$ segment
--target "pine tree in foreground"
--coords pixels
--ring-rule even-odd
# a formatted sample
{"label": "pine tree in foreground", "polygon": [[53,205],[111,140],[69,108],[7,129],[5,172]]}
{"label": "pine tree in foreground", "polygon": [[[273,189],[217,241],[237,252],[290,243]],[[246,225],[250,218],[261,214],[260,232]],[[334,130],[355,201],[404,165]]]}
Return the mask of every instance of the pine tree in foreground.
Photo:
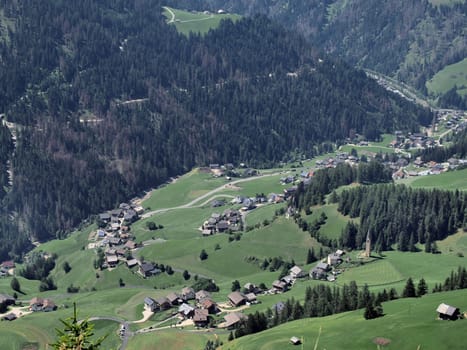
{"label": "pine tree in foreground", "polygon": [[91,340],[91,338],[94,334],[93,330],[95,326],[86,319],[81,321],[77,319],[76,303],[73,303],[73,316],[65,320],[60,320],[63,324],[65,326],[63,330],[56,329],[58,339],[54,344],[50,344],[54,350],[95,350],[99,349],[105,339],[108,335],[101,337],[96,340]]}

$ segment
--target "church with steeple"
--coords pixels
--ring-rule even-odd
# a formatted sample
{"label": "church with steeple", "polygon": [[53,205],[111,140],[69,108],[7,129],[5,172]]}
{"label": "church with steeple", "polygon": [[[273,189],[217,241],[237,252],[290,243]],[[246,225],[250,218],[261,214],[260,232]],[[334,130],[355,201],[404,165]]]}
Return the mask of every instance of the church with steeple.
{"label": "church with steeple", "polygon": [[365,244],[365,251],[364,256],[368,258],[371,256],[371,241],[370,232],[368,229],[368,231]]}

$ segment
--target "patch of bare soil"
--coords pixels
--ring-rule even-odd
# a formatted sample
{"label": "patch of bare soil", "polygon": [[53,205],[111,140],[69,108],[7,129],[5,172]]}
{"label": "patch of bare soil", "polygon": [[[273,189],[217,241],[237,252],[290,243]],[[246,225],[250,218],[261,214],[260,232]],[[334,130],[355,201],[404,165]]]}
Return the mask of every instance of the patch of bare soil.
{"label": "patch of bare soil", "polygon": [[389,344],[390,344],[391,340],[386,338],[381,337],[377,337],[373,339],[373,343],[379,346],[385,346]]}

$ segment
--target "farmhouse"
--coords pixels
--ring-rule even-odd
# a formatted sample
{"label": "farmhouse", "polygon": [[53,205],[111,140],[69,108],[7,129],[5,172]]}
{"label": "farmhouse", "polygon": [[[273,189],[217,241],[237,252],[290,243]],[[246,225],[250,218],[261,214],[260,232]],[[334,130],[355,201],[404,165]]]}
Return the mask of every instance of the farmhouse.
{"label": "farmhouse", "polygon": [[295,265],[295,266],[291,268],[289,272],[291,277],[294,278],[301,278],[306,276],[306,272],[303,271],[300,267]]}
{"label": "farmhouse", "polygon": [[130,240],[125,243],[125,248],[132,250],[136,248],[137,248],[137,243],[133,241]]}
{"label": "farmhouse", "polygon": [[173,292],[167,295],[167,297],[168,301],[172,304],[170,305],[178,305],[181,301],[181,300],[180,296]]}
{"label": "farmhouse", "polygon": [[339,264],[343,261],[342,260],[341,256],[335,253],[331,254],[329,254],[327,258],[327,264],[331,266],[334,266]]}
{"label": "farmhouse", "polygon": [[138,265],[138,260],[133,258],[134,259],[130,259],[126,261],[128,268],[131,268],[137,265]]}
{"label": "farmhouse", "polygon": [[223,325],[224,328],[230,329],[235,328],[236,325],[246,318],[242,313],[236,312],[231,312],[233,313],[228,313],[228,314],[224,316],[225,323]]}
{"label": "farmhouse", "polygon": [[157,299],[155,299],[156,309],[163,311],[164,310],[170,309],[171,305],[170,301],[165,297],[161,297]]}
{"label": "farmhouse", "polygon": [[282,281],[277,280],[272,283],[273,290],[274,289],[276,291],[283,292],[287,291],[288,288],[286,283]]}
{"label": "farmhouse", "polygon": [[47,312],[56,310],[56,306],[54,302],[50,299],[44,299],[39,297],[35,297],[31,299],[29,309],[34,312],[38,311],[42,311]]}
{"label": "farmhouse", "polygon": [[252,304],[256,304],[257,302],[257,298],[255,294],[253,293],[249,293],[245,295],[245,297],[248,303]]}
{"label": "farmhouse", "polygon": [[139,268],[139,273],[144,277],[148,277],[154,275],[155,275],[161,272],[161,270],[157,269],[152,263],[148,263],[144,262],[143,264],[142,262]]}
{"label": "farmhouse", "polygon": [[17,318],[16,314],[12,313],[10,313],[2,317],[2,320],[8,321],[12,321],[16,319]]}
{"label": "farmhouse", "polygon": [[196,292],[195,297],[196,301],[201,302],[205,299],[210,298],[211,298],[211,294],[208,292],[204,290],[199,290],[201,291]]}
{"label": "farmhouse", "polygon": [[201,303],[201,308],[208,311],[209,314],[213,314],[217,313],[217,305],[213,300],[209,299],[204,299]]}
{"label": "farmhouse", "polygon": [[193,321],[195,325],[199,327],[203,327],[207,325],[208,323],[208,319],[209,315],[208,310],[204,309],[195,309],[194,312]]}
{"label": "farmhouse", "polygon": [[115,267],[118,263],[118,259],[117,255],[107,255],[106,258],[107,265],[110,267]]}
{"label": "farmhouse", "polygon": [[246,300],[245,296],[241,293],[237,291],[238,292],[233,292],[228,295],[228,298],[230,302],[233,306],[239,306],[245,304]]}
{"label": "farmhouse", "polygon": [[149,310],[153,312],[157,309],[156,308],[155,300],[149,297],[146,297],[144,300],[144,307]]}
{"label": "farmhouse", "polygon": [[178,311],[184,318],[191,318],[194,314],[195,309],[191,305],[184,303],[180,305]]}
{"label": "farmhouse", "polygon": [[15,264],[13,260],[12,262],[11,260],[9,261],[5,261],[1,263],[1,267],[8,270],[11,269],[15,268]]}
{"label": "farmhouse", "polygon": [[186,287],[182,289],[181,294],[182,299],[186,301],[189,300],[195,299],[195,294],[196,296],[194,289],[190,287]]}
{"label": "farmhouse", "polygon": [[317,266],[310,271],[310,272],[309,276],[314,279],[325,279],[327,275],[327,273],[326,271],[322,269]]}
{"label": "farmhouse", "polygon": [[294,336],[290,338],[290,342],[294,345],[299,345],[301,344],[301,340],[297,337]]}
{"label": "farmhouse", "polygon": [[444,303],[441,303],[438,307],[436,311],[439,313],[439,318],[443,320],[457,320],[459,317],[460,312],[458,308],[449,305]]}
{"label": "farmhouse", "polygon": [[0,304],[9,305],[14,305],[16,301],[13,297],[5,294],[0,294]]}

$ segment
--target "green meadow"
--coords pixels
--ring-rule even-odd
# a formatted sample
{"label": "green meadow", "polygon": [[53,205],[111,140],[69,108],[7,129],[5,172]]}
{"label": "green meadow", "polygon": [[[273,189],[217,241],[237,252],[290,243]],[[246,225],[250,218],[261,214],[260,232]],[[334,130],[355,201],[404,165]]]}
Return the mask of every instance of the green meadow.
{"label": "green meadow", "polygon": [[[363,310],[359,310],[320,318],[311,318],[290,322],[260,333],[240,338],[224,345],[221,349],[240,350],[277,350],[300,348],[292,345],[289,340],[293,335],[303,340],[303,349],[343,349],[368,350],[381,349],[410,350],[420,349],[433,350],[443,349],[458,350],[465,349],[465,344],[463,340],[465,334],[466,320],[453,321],[441,321],[437,319],[436,307],[443,302],[456,306],[462,311],[467,310],[467,290],[456,291],[427,295],[421,298],[414,298],[404,299],[383,303],[384,317],[372,320],[365,320],[363,316]],[[389,344],[378,347],[375,342],[377,337],[389,340]]]}
{"label": "green meadow", "polygon": [[459,93],[463,95],[467,93],[466,86],[467,88],[467,58],[464,58],[463,60],[454,64],[449,65],[445,67],[440,71],[435,74],[426,84],[429,93],[435,96],[437,96],[446,92],[451,89],[456,85]]}
{"label": "green meadow", "polygon": [[147,200],[143,201],[142,205],[146,208],[153,210],[164,208],[169,208],[178,206],[185,204],[214,189],[228,182],[223,178],[214,178],[211,173],[203,172],[198,169],[195,169],[190,172],[182,176],[172,183],[155,191]]}
{"label": "green meadow", "polygon": [[410,182],[410,186],[417,188],[435,188],[449,190],[467,190],[467,169],[460,170],[456,170],[437,175],[431,175],[420,177],[414,178],[414,180]]}
{"label": "green meadow", "polygon": [[[240,240],[229,242],[227,233],[206,237],[199,236],[191,239],[179,240],[169,240],[163,243],[144,247],[137,253],[147,260],[153,259],[164,264],[169,264],[175,268],[183,269],[188,268],[192,272],[202,275],[208,275],[221,280],[226,279],[233,279],[259,272],[260,268],[257,263],[252,263],[248,258],[254,257],[261,261],[269,257],[281,257],[289,261],[293,259],[298,263],[304,263],[308,248],[318,244],[306,232],[302,232],[292,221],[281,217],[269,225],[243,234]],[[198,256],[203,248],[209,254],[208,259],[201,261]],[[220,249],[216,250],[216,245],[220,245]]]}
{"label": "green meadow", "polygon": [[[194,206],[160,212],[133,224],[131,230],[138,242],[159,240],[138,250],[135,255],[146,260],[170,265],[176,270],[173,275],[162,274],[145,279],[136,273],[136,268],[128,269],[123,263],[111,270],[96,271],[92,265],[96,255],[95,249],[88,249],[97,226],[91,225],[65,239],[51,241],[40,245],[35,249],[57,254],[56,266],[51,275],[58,286],[58,290],[38,293],[39,282],[18,277],[23,294],[18,294],[19,300],[26,304],[34,296],[51,297],[59,307],[56,312],[27,315],[13,322],[0,322],[0,349],[26,349],[28,345],[43,349],[55,338],[55,328],[60,327],[59,320],[71,316],[73,302],[77,303],[80,317],[111,317],[132,322],[142,318],[143,301],[146,296],[159,297],[193,284],[195,275],[213,278],[221,290],[213,295],[217,302],[225,302],[233,281],[238,280],[242,286],[248,282],[270,286],[281,271],[261,270],[260,265],[265,258],[280,257],[288,261],[293,260],[308,272],[315,264],[305,265],[307,250],[312,247],[316,250],[321,246],[290,219],[279,217],[273,220],[276,210],[287,204],[266,204],[248,212],[246,216],[247,226],[259,226],[229,242],[229,234],[218,234],[203,238],[198,228],[212,213],[239,207],[229,204],[230,198],[237,195],[252,196],[258,193],[280,192],[285,187],[279,183],[279,178],[292,171],[283,168],[282,174],[252,178],[231,187],[221,188],[229,182],[222,178],[214,178],[209,174],[195,170],[181,177],[173,183],[152,192],[143,205],[152,209],[174,208],[195,201]],[[452,323],[434,322],[433,306],[443,294],[455,296],[443,301],[465,308],[460,302],[467,292],[436,294],[408,301],[401,300],[383,305],[387,316],[373,321],[364,321],[360,311],[322,318],[299,321],[273,329],[255,336],[227,342],[228,331],[216,330],[226,349],[287,349],[290,336],[303,336],[306,345],[311,345],[318,333],[319,327],[323,327],[319,348],[375,349],[376,345],[371,342],[374,337],[381,336],[391,339],[391,344],[385,348],[402,349],[416,349],[420,341],[423,349],[430,349],[422,339],[429,339],[436,326]],[[408,277],[412,277],[416,283],[422,277],[426,280],[430,292],[435,283],[443,283],[453,269],[466,265],[467,247],[467,233],[461,231],[437,243],[442,254],[387,252],[360,263],[358,250],[346,253],[356,264],[344,264],[335,285],[342,285],[354,280],[360,285],[368,284],[373,292],[394,287],[400,293]],[[131,337],[127,349],[169,348],[174,349],[200,349],[209,340],[217,339],[213,333],[188,328],[181,330],[167,329]],[[313,214],[301,216],[311,223],[325,213],[328,218],[321,228],[321,234],[331,238],[338,238],[342,229],[350,219],[338,213],[336,204],[311,207]],[[296,282],[293,288],[284,294],[258,296],[260,303],[247,309],[245,313],[264,311],[278,302],[291,298],[303,301],[306,288],[321,282],[306,278]],[[415,187],[465,188],[466,169],[440,175],[414,179],[411,185]],[[102,320],[94,321],[97,335],[110,334],[104,349],[117,349],[120,343],[117,333],[119,322]],[[161,312],[142,324],[131,324],[130,330],[136,330],[156,324],[171,314]],[[401,330],[404,322],[411,322],[412,330],[421,333],[405,343],[400,340],[407,338]],[[1,278],[0,293],[13,294],[9,278]],[[339,337],[343,328],[352,333],[348,340],[352,347],[344,347]],[[213,209],[210,204],[213,197],[226,199],[226,205]],[[150,232],[146,226],[147,221],[153,221],[164,227]],[[195,202],[198,197],[220,187],[212,196]],[[70,294],[65,290],[72,284],[80,289],[79,293]],[[182,276],[182,270],[188,270],[192,276],[186,282]],[[65,273],[62,266],[65,261],[71,265],[71,272]],[[199,257],[203,248],[208,254],[208,259],[201,261]],[[404,314],[410,304],[414,315]],[[457,324],[452,328],[453,336],[457,335]],[[425,306],[424,300],[435,300]],[[120,287],[120,278],[125,286]],[[376,325],[374,329],[367,324]],[[426,331],[421,328],[425,323]]]}
{"label": "green meadow", "polygon": [[234,14],[223,14],[186,11],[167,7],[163,7],[163,14],[167,19],[167,23],[175,25],[177,31],[185,35],[189,35],[190,32],[203,34],[207,33],[210,29],[214,29],[218,27],[221,21],[225,19],[229,19],[233,21],[239,20],[241,16]]}
{"label": "green meadow", "polygon": [[309,223],[319,219],[323,213],[328,217],[325,224],[321,226],[320,230],[320,234],[332,239],[338,239],[340,236],[342,231],[345,227],[349,221],[354,221],[358,222],[358,220],[347,217],[338,212],[337,208],[337,204],[329,204],[321,206],[316,206],[312,207],[312,214],[308,216],[304,216],[304,219]]}

